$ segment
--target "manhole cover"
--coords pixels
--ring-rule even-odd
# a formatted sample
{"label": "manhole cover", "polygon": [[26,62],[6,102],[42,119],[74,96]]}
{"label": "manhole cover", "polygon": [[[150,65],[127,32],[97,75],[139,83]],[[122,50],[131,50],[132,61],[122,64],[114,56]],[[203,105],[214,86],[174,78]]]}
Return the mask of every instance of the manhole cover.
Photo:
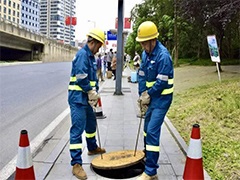
{"label": "manhole cover", "polygon": [[92,166],[99,169],[117,169],[127,167],[136,164],[144,158],[144,154],[143,151],[136,151],[136,153],[134,153],[134,150],[121,150],[123,151],[119,151],[107,153],[101,155],[92,160]]}
{"label": "manhole cover", "polygon": [[123,179],[135,177],[139,175],[144,171],[145,165],[144,160],[143,162],[144,155],[143,151],[136,151],[136,155],[134,150],[124,150],[120,151],[103,154],[97,157],[92,161],[91,166],[92,170],[99,175],[104,177],[118,179]]}

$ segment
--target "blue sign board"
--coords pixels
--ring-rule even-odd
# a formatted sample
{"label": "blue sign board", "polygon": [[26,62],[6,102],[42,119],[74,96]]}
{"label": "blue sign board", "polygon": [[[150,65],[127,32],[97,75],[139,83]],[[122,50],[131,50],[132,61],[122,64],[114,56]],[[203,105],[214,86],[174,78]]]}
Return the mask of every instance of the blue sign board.
{"label": "blue sign board", "polygon": [[111,31],[107,31],[107,40],[117,40],[117,34],[112,34]]}

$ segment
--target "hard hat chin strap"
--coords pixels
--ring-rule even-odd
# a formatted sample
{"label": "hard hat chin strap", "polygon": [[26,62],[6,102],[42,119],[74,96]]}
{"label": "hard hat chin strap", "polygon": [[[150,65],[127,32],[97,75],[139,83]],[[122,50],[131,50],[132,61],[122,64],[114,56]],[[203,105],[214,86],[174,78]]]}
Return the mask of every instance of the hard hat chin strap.
{"label": "hard hat chin strap", "polygon": [[152,40],[151,40],[147,43],[149,43],[149,56],[151,56],[152,50]]}
{"label": "hard hat chin strap", "polygon": [[150,43],[149,46],[150,50],[149,48],[149,57],[151,55],[153,50],[156,45],[156,42],[154,46],[151,44],[154,42],[152,41],[157,39],[153,39],[152,39],[148,42]]}
{"label": "hard hat chin strap", "polygon": [[[97,48],[97,44],[98,42],[97,41],[93,41],[94,43],[93,49],[94,53],[96,48]],[[97,52],[97,51],[96,50],[96,52]]]}

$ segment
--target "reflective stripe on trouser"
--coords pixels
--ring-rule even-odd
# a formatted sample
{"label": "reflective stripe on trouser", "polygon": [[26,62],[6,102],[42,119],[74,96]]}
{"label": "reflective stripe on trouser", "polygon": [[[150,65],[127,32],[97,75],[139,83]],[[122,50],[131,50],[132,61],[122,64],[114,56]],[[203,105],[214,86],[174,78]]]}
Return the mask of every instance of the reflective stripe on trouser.
{"label": "reflective stripe on trouser", "polygon": [[[88,106],[76,103],[70,103],[71,117],[72,127],[71,125],[70,132],[70,152],[72,160],[71,161],[71,165],[78,163],[78,164],[82,164],[82,156],[81,158],[82,150],[82,135],[85,129],[86,133],[91,134],[96,131],[96,119],[92,109],[90,105],[88,105]],[[90,138],[86,138],[87,140],[87,146],[89,150],[92,150],[97,148],[95,136],[94,136]]]}
{"label": "reflective stripe on trouser", "polygon": [[146,132],[145,140],[144,140],[146,144],[145,143],[146,149],[146,154],[145,173],[146,173],[151,176],[157,174],[157,170],[159,166],[158,164],[160,145],[160,139],[161,127],[164,120],[164,118],[167,112],[167,109],[158,109],[148,108],[148,111],[146,112],[144,126],[144,132]]}

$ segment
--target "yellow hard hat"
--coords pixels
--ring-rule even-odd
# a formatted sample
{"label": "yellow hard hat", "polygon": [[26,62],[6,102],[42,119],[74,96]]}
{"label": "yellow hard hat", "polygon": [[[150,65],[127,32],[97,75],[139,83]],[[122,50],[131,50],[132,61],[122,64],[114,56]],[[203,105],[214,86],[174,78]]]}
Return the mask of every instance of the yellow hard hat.
{"label": "yellow hard hat", "polygon": [[104,31],[103,31],[100,29],[95,28],[91,30],[90,30],[88,34],[86,35],[89,36],[90,36],[95,39],[99,41],[104,44],[105,40],[105,35]]}
{"label": "yellow hard hat", "polygon": [[158,37],[159,34],[156,26],[152,21],[146,21],[142,23],[141,23],[139,27],[138,28],[136,40],[137,42],[141,42],[150,40]]}

